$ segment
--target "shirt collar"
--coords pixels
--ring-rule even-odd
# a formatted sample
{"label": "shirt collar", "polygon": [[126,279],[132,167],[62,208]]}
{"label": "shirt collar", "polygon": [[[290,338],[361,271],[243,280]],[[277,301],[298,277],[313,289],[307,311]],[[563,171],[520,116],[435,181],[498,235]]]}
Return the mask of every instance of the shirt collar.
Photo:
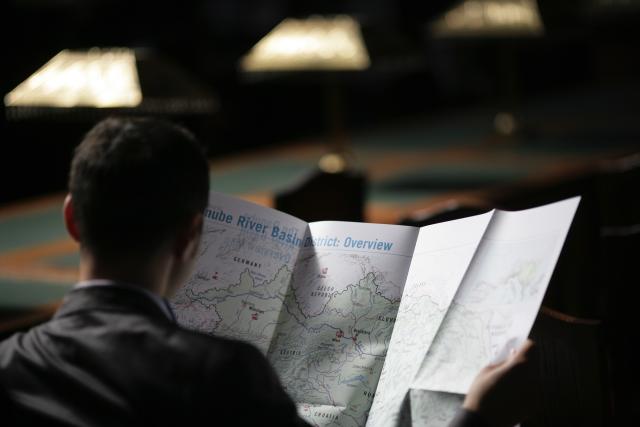
{"label": "shirt collar", "polygon": [[72,289],[76,289],[92,287],[111,286],[119,287],[129,289],[145,295],[155,303],[170,320],[174,322],[176,321],[175,316],[167,300],[156,294],[142,287],[135,285],[122,282],[118,282],[106,279],[92,279],[78,282]]}

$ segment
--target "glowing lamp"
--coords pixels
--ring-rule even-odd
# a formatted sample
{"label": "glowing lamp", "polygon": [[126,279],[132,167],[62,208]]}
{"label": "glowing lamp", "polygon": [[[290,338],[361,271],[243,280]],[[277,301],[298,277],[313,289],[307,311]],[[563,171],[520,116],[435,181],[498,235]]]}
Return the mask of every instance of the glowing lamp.
{"label": "glowing lamp", "polygon": [[56,107],[60,108],[83,107],[105,108],[126,107],[136,107],[142,102],[142,96],[136,66],[136,58],[133,50],[122,48],[102,49],[94,48],[87,51],[77,51],[63,50],[3,98],[6,107]]}
{"label": "glowing lamp", "polygon": [[362,37],[359,24],[353,18],[343,15],[332,17],[313,16],[307,19],[299,19],[287,18],[279,24],[257,43],[240,62],[241,69],[246,72],[310,70],[308,71],[341,70],[364,70],[370,66],[370,59]]}
{"label": "glowing lamp", "polygon": [[538,36],[544,34],[544,26],[541,19],[536,0],[467,0],[448,11],[440,18],[431,24],[430,31],[437,37],[501,36]]}

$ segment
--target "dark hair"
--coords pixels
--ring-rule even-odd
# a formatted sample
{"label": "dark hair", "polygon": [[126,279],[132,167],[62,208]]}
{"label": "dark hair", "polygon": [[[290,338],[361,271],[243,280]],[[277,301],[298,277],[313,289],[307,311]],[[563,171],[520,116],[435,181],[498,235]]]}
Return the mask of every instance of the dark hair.
{"label": "dark hair", "polygon": [[69,185],[77,225],[80,233],[82,245],[95,255],[106,256],[153,250],[173,236],[175,232],[197,213],[203,211],[207,203],[209,186],[208,163],[202,147],[191,133],[178,125],[152,118],[109,118],[100,122],[89,131],[75,151],[71,166]]}

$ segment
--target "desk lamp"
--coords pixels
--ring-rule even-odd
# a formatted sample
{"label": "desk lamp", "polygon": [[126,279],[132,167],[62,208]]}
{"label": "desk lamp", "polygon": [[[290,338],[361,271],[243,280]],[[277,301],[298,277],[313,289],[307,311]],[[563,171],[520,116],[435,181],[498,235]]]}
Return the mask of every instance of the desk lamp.
{"label": "desk lamp", "polygon": [[[293,190],[291,194],[295,202],[288,203],[288,195],[282,195],[276,202],[276,206],[309,220],[322,219],[330,219],[361,220],[364,201],[364,177],[353,169],[355,158],[346,138],[343,122],[341,93],[338,80],[342,74],[366,70],[370,65],[370,59],[357,21],[346,15],[335,16],[312,16],[306,19],[287,18],[275,27],[252,48],[240,61],[240,70],[244,73],[252,74],[273,73],[308,73],[324,79],[326,83],[325,92],[325,105],[329,128],[328,152],[320,158],[318,165],[321,174],[307,181],[305,190]],[[321,212],[311,199],[299,198],[298,194],[309,193],[308,188],[313,188],[316,193],[315,198],[322,192],[327,197],[343,196],[345,203],[357,202],[362,206],[349,212]],[[327,188],[343,186],[341,194],[337,194],[340,188]],[[308,210],[301,212],[302,206],[308,206]]]}
{"label": "desk lamp", "polygon": [[[85,132],[101,119],[110,115],[124,115],[131,116],[150,115],[167,118],[184,123],[207,143],[206,134],[218,109],[218,101],[207,87],[176,64],[150,49],[133,49],[121,47],[94,48],[83,50],[62,50],[3,97],[7,125],[6,166],[0,164],[0,178],[21,179],[21,186],[10,197],[21,197],[62,190],[65,186],[72,150]],[[40,170],[40,176],[47,176],[46,180],[39,179],[32,170]],[[14,166],[28,163],[28,168]],[[9,168],[16,169],[8,173]]]}
{"label": "desk lamp", "polygon": [[[445,39],[496,39],[501,40],[528,37],[541,37],[544,33],[544,28],[536,0],[466,0],[445,13],[430,25],[429,29],[434,38]],[[511,104],[515,93],[515,73],[513,67],[513,52],[503,50],[503,67],[501,79],[504,79],[507,86],[506,95]],[[496,114],[494,121],[494,128],[499,135],[512,136],[518,128],[518,124],[514,115],[511,111],[504,111]]]}
{"label": "desk lamp", "polygon": [[327,171],[336,172],[347,167],[347,161],[351,154],[342,128],[341,99],[335,73],[361,71],[370,67],[370,59],[362,37],[359,24],[351,16],[339,15],[334,17],[312,16],[307,19],[286,18],[263,38],[241,59],[240,68],[246,73],[285,72],[319,72],[328,78],[326,106],[330,127],[330,152],[320,160],[320,167]]}

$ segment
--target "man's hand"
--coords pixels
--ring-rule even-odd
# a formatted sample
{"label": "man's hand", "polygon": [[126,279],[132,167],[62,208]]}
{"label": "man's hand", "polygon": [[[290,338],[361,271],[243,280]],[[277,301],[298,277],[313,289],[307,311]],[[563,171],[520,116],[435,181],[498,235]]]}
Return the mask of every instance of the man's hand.
{"label": "man's hand", "polygon": [[533,341],[527,340],[517,352],[513,352],[507,359],[498,364],[489,365],[481,370],[474,380],[462,406],[467,410],[476,412],[481,415],[488,425],[492,427],[511,427],[531,416],[537,406],[538,369],[537,352]]}

